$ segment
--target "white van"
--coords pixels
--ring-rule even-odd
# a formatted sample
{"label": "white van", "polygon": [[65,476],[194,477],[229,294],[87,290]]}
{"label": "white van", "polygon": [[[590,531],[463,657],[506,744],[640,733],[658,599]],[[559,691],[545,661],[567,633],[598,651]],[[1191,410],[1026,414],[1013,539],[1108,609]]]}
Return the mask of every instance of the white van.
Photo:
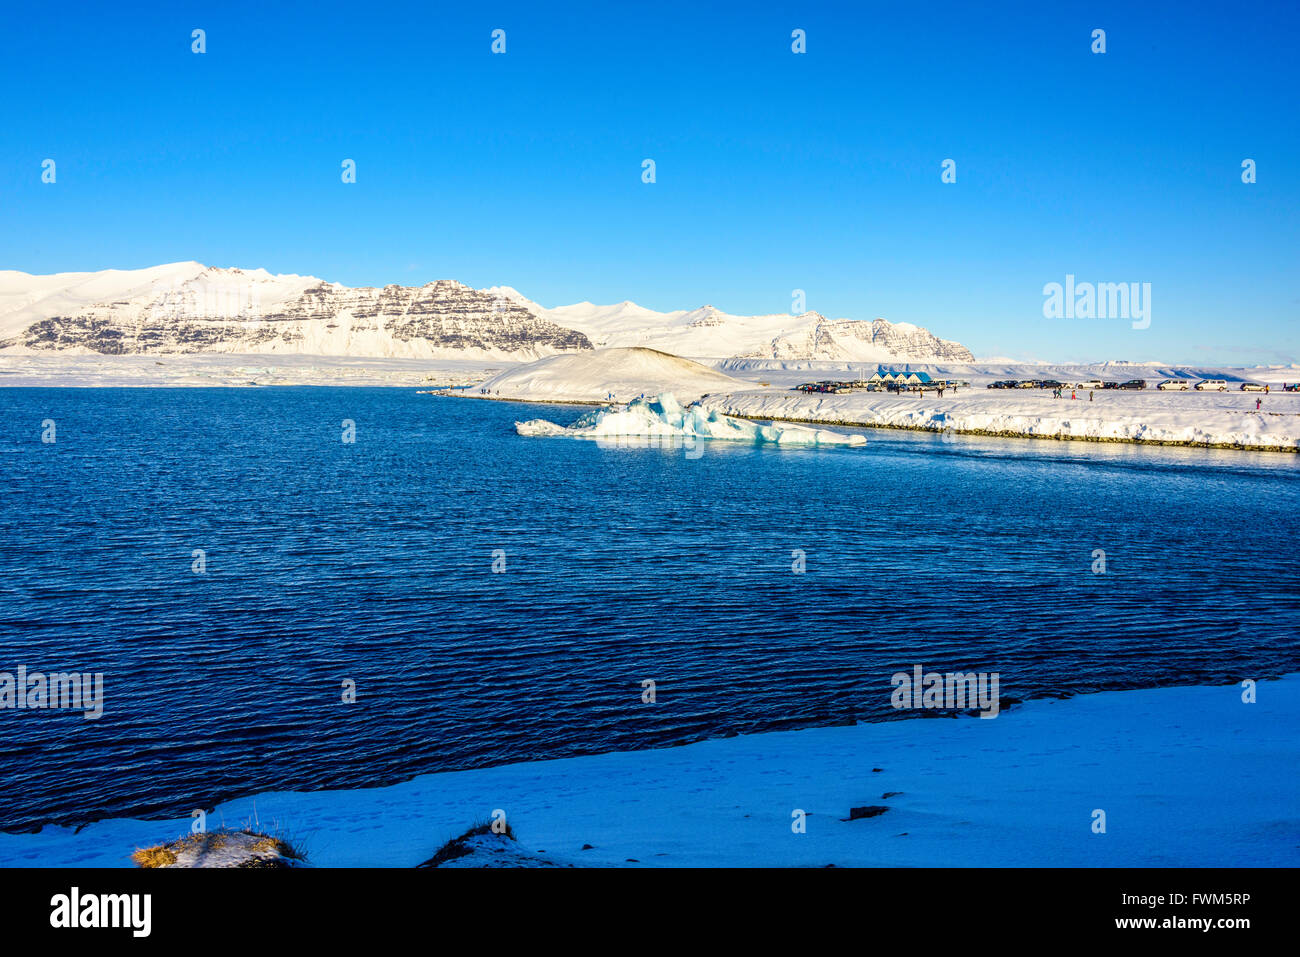
{"label": "white van", "polygon": [[1162,382],[1156,387],[1160,390],[1186,391],[1189,387],[1189,381],[1182,379],[1170,379]]}
{"label": "white van", "polygon": [[1103,384],[1101,380],[1094,379],[1084,382],[1078,383],[1077,387],[1078,389],[1099,390],[1103,388]]}
{"label": "white van", "polygon": [[1226,380],[1216,379],[1207,379],[1197,383],[1194,388],[1199,391],[1218,391],[1223,392],[1227,390],[1227,385]]}

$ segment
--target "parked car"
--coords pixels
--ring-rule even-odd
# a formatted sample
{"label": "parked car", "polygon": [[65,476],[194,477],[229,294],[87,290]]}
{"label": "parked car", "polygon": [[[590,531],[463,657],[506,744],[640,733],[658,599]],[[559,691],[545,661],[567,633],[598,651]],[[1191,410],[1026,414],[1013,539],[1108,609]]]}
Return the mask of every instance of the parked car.
{"label": "parked car", "polygon": [[1182,379],[1169,379],[1160,383],[1157,387],[1160,390],[1186,391],[1189,387],[1189,381]]}
{"label": "parked car", "polygon": [[1039,380],[1023,380],[1018,383],[1016,387],[1023,389],[1032,389],[1041,387]]}
{"label": "parked car", "polygon": [[1102,388],[1107,390],[1112,389],[1116,389],[1120,387],[1120,383],[1112,381],[1107,381],[1102,383]]}
{"label": "parked car", "polygon": [[1041,380],[1038,387],[1043,388],[1058,389],[1064,387],[1064,383],[1056,380]]}
{"label": "parked car", "polygon": [[1226,391],[1227,387],[1226,381],[1221,379],[1209,379],[1198,382],[1194,387],[1196,391]]}
{"label": "parked car", "polygon": [[994,389],[1003,389],[1016,388],[1018,384],[1017,380],[999,380],[988,384],[987,388]]}
{"label": "parked car", "polygon": [[1139,379],[1132,379],[1118,385],[1118,388],[1124,390],[1142,390],[1146,388],[1146,384],[1145,380]]}
{"label": "parked car", "polygon": [[1268,384],[1264,384],[1249,382],[1243,382],[1240,387],[1241,391],[1246,392],[1267,392],[1269,388]]}
{"label": "parked car", "polygon": [[1105,387],[1102,381],[1095,379],[1079,383],[1077,386],[1078,389],[1083,389],[1092,390],[1101,389]]}

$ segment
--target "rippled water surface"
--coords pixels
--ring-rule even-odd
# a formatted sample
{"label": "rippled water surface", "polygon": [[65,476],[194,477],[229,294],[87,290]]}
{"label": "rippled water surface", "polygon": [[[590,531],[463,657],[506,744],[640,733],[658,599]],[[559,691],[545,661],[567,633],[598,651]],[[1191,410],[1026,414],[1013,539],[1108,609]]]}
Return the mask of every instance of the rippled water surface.
{"label": "rippled water surface", "polygon": [[[543,415],[568,423],[580,410],[432,397],[397,389],[229,389],[0,389],[0,670],[103,672],[106,713],[96,722],[70,712],[0,710],[0,828],[19,829],[119,815],[178,814],[254,791],[378,785],[433,771],[689,741],[708,736],[892,717],[889,676],[901,669],[999,671],[1003,694],[1018,697],[1264,676],[1298,668],[1300,463],[1295,456],[1033,441],[967,440],[873,431],[865,448],[777,449],[708,444],[699,458],[665,448],[603,448],[585,441],[518,438],[513,420]],[[657,681],[657,704],[640,703],[644,678]],[[341,442],[341,420],[356,421],[356,444]],[[40,443],[43,420],[55,420],[57,442]],[[1092,574],[1096,548],[1106,550],[1107,575]],[[356,704],[340,702],[346,679],[357,682]],[[196,548],[206,550],[206,574],[190,570]],[[492,573],[494,549],[505,550],[506,571]],[[804,551],[806,573],[792,573],[793,550]]]}

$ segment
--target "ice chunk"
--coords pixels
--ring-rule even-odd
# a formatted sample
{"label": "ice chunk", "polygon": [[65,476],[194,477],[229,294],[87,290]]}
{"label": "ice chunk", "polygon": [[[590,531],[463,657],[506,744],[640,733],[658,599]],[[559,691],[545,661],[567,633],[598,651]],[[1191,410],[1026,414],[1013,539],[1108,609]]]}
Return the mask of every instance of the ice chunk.
{"label": "ice chunk", "polygon": [[795,425],[763,425],[743,419],[726,416],[713,409],[704,409],[695,404],[684,409],[671,394],[665,393],[653,399],[639,398],[624,406],[614,406],[585,413],[567,428],[539,419],[515,423],[518,434],[528,436],[562,436],[597,439],[619,437],[687,437],[763,443],[815,445],[860,445],[866,442],[865,435],[847,434]]}
{"label": "ice chunk", "polygon": [[534,436],[554,436],[567,434],[565,428],[549,421],[541,419],[537,419],[526,422],[516,422],[516,429],[519,435]]}

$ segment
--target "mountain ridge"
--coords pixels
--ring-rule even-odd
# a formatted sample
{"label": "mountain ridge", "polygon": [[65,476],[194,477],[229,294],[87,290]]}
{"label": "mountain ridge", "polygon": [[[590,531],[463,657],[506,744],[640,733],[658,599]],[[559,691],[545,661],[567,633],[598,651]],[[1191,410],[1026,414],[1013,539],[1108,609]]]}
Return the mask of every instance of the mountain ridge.
{"label": "mountain ridge", "polygon": [[453,279],[439,279],[417,286],[351,287],[313,277],[182,261],[136,270],[108,270],[37,275],[11,270],[0,271],[0,352],[134,354],[209,352],[428,358],[461,357],[526,360],[602,347],[645,347],[691,357],[734,358],[972,361],[974,355],[958,342],[938,338],[920,326],[883,320],[828,319],[816,312],[746,316],[729,314],[711,305],[662,313],[627,300],[606,306],[585,302],[547,309],[507,285],[476,289]]}

